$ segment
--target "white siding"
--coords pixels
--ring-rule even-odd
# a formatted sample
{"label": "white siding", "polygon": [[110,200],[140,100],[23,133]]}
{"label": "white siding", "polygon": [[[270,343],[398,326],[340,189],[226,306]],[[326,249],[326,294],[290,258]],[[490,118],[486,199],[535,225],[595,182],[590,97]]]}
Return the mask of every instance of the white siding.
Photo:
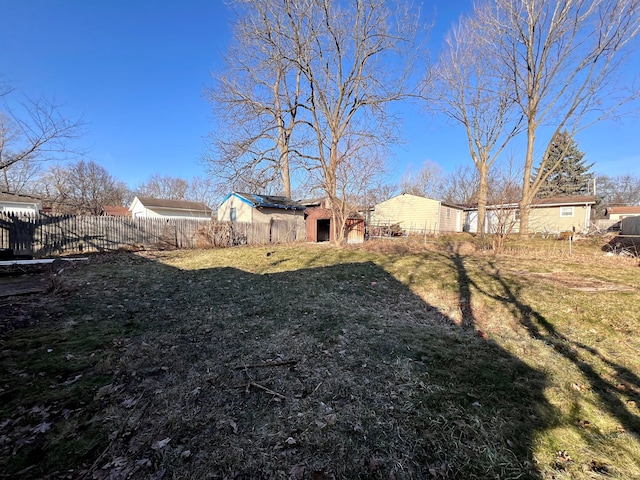
{"label": "white siding", "polygon": [[156,207],[150,208],[144,206],[136,196],[130,207],[130,210],[133,218],[160,218],[209,220],[211,218],[207,213],[200,211],[193,211],[178,209]]}
{"label": "white siding", "polygon": [[3,213],[26,214],[37,214],[39,211],[39,205],[34,204],[14,203],[6,203],[2,202],[4,203],[0,203],[0,212]]}

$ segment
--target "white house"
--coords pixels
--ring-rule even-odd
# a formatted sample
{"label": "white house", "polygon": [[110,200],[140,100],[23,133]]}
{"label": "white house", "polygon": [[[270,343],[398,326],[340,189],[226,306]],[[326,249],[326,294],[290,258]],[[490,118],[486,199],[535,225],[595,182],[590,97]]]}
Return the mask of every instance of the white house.
{"label": "white house", "polygon": [[255,223],[268,223],[273,219],[281,220],[299,218],[304,220],[304,211],[306,207],[300,203],[287,197],[233,192],[225,197],[218,209],[217,214],[218,221],[223,221]]}
{"label": "white house", "polygon": [[178,200],[170,200],[141,196],[136,196],[130,205],[129,210],[133,218],[166,218],[211,220],[214,211],[202,202],[197,202]]}
{"label": "white house", "polygon": [[39,213],[42,207],[42,201],[33,197],[4,192],[0,192],[0,213],[27,214],[35,214]]}

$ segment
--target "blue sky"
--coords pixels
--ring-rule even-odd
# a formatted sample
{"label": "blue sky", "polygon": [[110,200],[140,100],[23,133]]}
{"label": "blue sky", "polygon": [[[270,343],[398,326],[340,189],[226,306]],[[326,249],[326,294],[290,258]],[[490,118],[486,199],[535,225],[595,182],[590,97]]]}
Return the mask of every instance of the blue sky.
{"label": "blue sky", "polygon": [[[232,15],[222,0],[184,0],[180,2],[161,0],[22,0],[0,0],[3,23],[0,33],[0,74],[14,86],[31,96],[55,97],[67,117],[83,116],[88,126],[81,143],[90,149],[86,156],[102,165],[117,178],[134,187],[154,174],[177,176],[187,178],[206,174],[200,158],[205,148],[203,139],[212,128],[208,105],[201,92],[211,83],[209,73],[220,68],[220,58],[230,40]],[[470,162],[463,130],[442,118],[432,116],[417,105],[403,107],[405,144],[393,149],[391,181],[395,181],[408,169],[418,169],[425,160],[436,162],[446,171],[453,171],[459,165]],[[598,173],[613,175],[627,173],[640,174],[640,122],[637,117],[597,124],[579,135],[576,140]],[[434,55],[444,33],[460,13],[471,9],[471,0],[436,0],[422,5],[427,17],[433,17],[432,10],[437,10],[436,25],[431,34]],[[640,69],[631,65],[626,73],[638,78]]]}

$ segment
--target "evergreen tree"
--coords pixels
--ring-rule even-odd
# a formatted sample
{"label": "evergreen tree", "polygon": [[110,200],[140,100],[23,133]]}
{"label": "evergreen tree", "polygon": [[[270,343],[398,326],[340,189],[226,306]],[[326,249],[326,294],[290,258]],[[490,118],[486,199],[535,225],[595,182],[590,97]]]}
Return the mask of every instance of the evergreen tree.
{"label": "evergreen tree", "polygon": [[[556,196],[564,196],[587,195],[592,177],[590,170],[594,163],[587,165],[584,157],[584,153],[579,150],[575,141],[567,131],[561,131],[553,140],[542,174],[549,174],[536,196],[540,198]],[[537,169],[533,174],[534,179],[538,174]]]}

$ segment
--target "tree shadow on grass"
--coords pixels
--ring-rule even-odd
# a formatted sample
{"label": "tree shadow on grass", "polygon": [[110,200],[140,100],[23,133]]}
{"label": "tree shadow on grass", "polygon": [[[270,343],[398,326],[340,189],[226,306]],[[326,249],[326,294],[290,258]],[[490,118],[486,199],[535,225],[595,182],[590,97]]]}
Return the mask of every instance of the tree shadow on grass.
{"label": "tree shadow on grass", "polygon": [[[541,341],[548,345],[577,368],[587,381],[587,385],[574,384],[574,388],[593,392],[610,415],[619,421],[621,428],[637,438],[640,433],[640,418],[629,406],[640,403],[640,377],[627,367],[609,358],[599,350],[569,337],[558,330],[551,321],[524,301],[522,293],[523,286],[519,281],[502,274],[495,262],[489,261],[481,270],[486,277],[493,279],[497,289],[490,289],[475,282],[468,273],[466,255],[461,255],[455,245],[449,245],[449,252],[441,257],[457,275],[459,299],[462,316],[462,328],[471,328],[475,322],[474,312],[470,304],[472,294],[483,296],[503,304],[511,313],[514,319],[524,327],[523,331],[533,339]],[[576,406],[574,413],[576,417],[574,421],[576,425],[584,425],[585,420],[579,416],[581,410]],[[597,463],[591,465],[595,472],[605,473],[609,470],[600,470]],[[550,418],[547,422],[550,427],[553,422]]]}
{"label": "tree shadow on grass", "polygon": [[[628,404],[640,403],[640,377],[624,366],[608,358],[596,349],[580,342],[571,339],[557,330],[551,322],[529,305],[521,300],[520,289],[517,284],[509,281],[502,275],[496,265],[490,262],[485,272],[493,278],[500,286],[503,291],[499,294],[494,294],[478,289],[483,294],[501,302],[507,306],[515,317],[527,330],[532,338],[544,341],[554,346],[555,350],[579,369],[590,383],[590,387],[598,396],[611,415],[618,419],[625,430],[637,436],[640,435],[640,418],[629,409]],[[593,367],[596,362],[602,362],[615,373],[611,378],[606,378]]]}
{"label": "tree shadow on grass", "polygon": [[[102,362],[83,374],[87,377],[98,371],[110,377],[85,400],[107,432],[102,448],[90,450],[83,458],[61,456],[66,443],[50,433],[72,426],[74,415],[51,417],[52,431],[42,433],[49,450],[37,467],[25,473],[22,478],[39,478],[55,468],[86,478],[156,478],[161,474],[187,478],[541,478],[531,453],[534,431],[545,428],[544,374],[536,371],[493,342],[475,335],[473,312],[468,310],[464,329],[373,262],[355,263],[261,275],[230,268],[185,271],[134,256],[130,266],[88,265],[65,278],[69,327],[64,344],[55,349],[73,356],[74,329],[90,323],[97,338],[104,323],[110,326],[100,349]],[[470,291],[460,293],[470,302]],[[57,464],[46,460],[58,455]],[[0,459],[6,465],[6,448]],[[23,455],[29,445],[16,452]]]}

